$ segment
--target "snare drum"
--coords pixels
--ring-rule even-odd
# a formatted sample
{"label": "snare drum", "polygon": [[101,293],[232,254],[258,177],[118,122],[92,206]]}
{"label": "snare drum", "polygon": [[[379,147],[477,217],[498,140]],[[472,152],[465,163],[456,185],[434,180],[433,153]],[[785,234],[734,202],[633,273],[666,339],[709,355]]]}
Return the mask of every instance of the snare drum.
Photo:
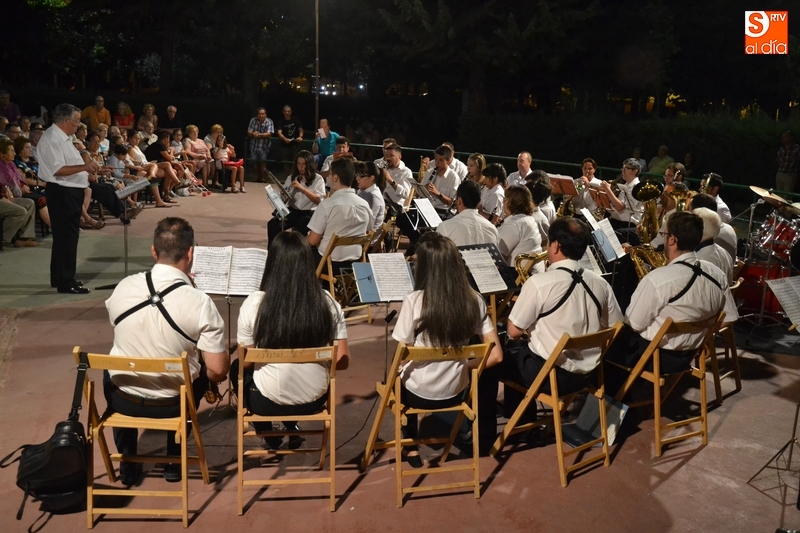
{"label": "snare drum", "polygon": [[[739,274],[744,280],[735,295],[737,306],[741,305],[741,309],[753,312],[760,312],[763,290],[767,280],[789,277],[792,270],[787,266],[776,263],[772,263],[767,270],[767,263],[762,261],[746,263]],[[764,307],[765,313],[775,314],[782,308],[771,290],[767,288]]]}
{"label": "snare drum", "polygon": [[787,219],[775,212],[769,214],[764,224],[757,233],[755,248],[761,252],[768,255],[771,253],[773,257],[785,263],[789,263],[791,252],[795,244],[800,238],[800,221]]}

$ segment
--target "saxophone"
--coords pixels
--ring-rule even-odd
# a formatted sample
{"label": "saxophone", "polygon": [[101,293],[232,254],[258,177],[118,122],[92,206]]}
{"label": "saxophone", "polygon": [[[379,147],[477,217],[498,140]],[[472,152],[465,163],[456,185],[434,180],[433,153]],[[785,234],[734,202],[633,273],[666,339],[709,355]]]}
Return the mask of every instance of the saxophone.
{"label": "saxophone", "polygon": [[657,252],[651,245],[646,244],[639,246],[633,247],[629,253],[630,258],[633,262],[635,270],[639,280],[645,277],[649,272],[658,267],[665,266],[667,262],[665,253]]}
{"label": "saxophone", "polygon": [[[689,200],[695,195],[699,193],[689,190],[684,185],[682,189],[676,186],[672,191],[668,191],[667,194],[676,204],[676,212],[681,212],[685,211]],[[665,213],[668,210],[665,207],[658,217],[658,228],[662,226]]]}
{"label": "saxophone", "polygon": [[523,253],[518,255],[515,259],[515,268],[522,283],[524,284],[530,276],[530,273],[534,265],[540,262],[547,260],[548,256],[547,252],[545,251],[536,254],[532,253]]}
{"label": "saxophone", "polygon": [[420,184],[422,182],[428,170],[429,162],[424,156],[420,156],[420,167],[417,176],[417,180]]}

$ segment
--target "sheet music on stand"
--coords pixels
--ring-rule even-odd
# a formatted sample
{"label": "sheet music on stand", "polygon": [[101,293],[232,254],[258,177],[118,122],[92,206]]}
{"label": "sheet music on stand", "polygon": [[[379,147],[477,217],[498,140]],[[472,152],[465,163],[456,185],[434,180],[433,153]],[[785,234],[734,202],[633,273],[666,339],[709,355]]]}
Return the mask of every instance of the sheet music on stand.
{"label": "sheet music on stand", "polygon": [[267,251],[258,248],[211,247],[197,246],[194,249],[194,259],[191,273],[197,288],[209,294],[220,294],[228,296],[248,296],[259,289],[267,257]]}
{"label": "sheet music on stand", "polygon": [[[605,239],[605,242],[613,249],[614,256],[611,260],[615,260],[625,256],[626,254],[613,228],[610,223],[609,219],[603,219],[598,224],[600,231]],[[601,243],[595,243],[599,245],[597,246],[602,248]],[[598,232],[593,232],[594,237]],[[602,252],[605,257],[607,252]],[[606,257],[607,262],[611,262],[607,259]]]}
{"label": "sheet music on stand", "polygon": [[[266,192],[275,209],[277,213],[278,218],[282,220],[286,218],[289,214],[289,210],[286,203],[284,203],[281,196],[272,185],[269,184],[265,186]],[[279,190],[283,190],[282,188]]]}
{"label": "sheet music on stand", "polygon": [[150,186],[150,182],[146,179],[142,178],[133,183],[115,191],[117,198],[121,200],[125,199],[135,193],[145,189]]}
{"label": "sheet music on stand", "polygon": [[583,215],[587,222],[589,224],[593,231],[597,230],[601,230],[600,226],[593,215],[586,207],[580,209],[580,213]]}
{"label": "sheet music on stand", "polygon": [[562,195],[577,196],[578,192],[576,187],[574,178],[567,176],[555,174],[548,174],[553,193]]}
{"label": "sheet music on stand", "polygon": [[596,187],[590,186],[588,189],[592,199],[598,207],[602,208],[607,210],[612,208],[609,197],[605,192],[600,190]]}
{"label": "sheet music on stand", "polygon": [[266,180],[268,185],[272,185],[275,190],[279,195],[284,204],[288,206],[292,205],[293,201],[292,197],[289,193],[273,174],[269,171],[267,171]]}
{"label": "sheet music on stand", "polygon": [[789,277],[766,281],[769,287],[775,295],[792,324],[791,329],[795,328],[800,325],[800,277]]}
{"label": "sheet music on stand", "polygon": [[416,197],[426,199],[430,201],[434,198],[427,189],[427,187],[413,180],[407,182],[415,192]]}
{"label": "sheet music on stand", "polygon": [[508,266],[496,245],[492,243],[476,245],[467,245],[458,247],[468,271],[471,284],[480,294],[487,294],[516,290],[516,281],[517,273],[515,269]]}
{"label": "sheet music on stand", "polygon": [[383,254],[368,254],[370,263],[356,262],[352,264],[361,303],[369,304],[401,301],[414,290],[412,270],[402,253],[385,253]]}
{"label": "sheet music on stand", "polygon": [[594,255],[591,244],[590,246],[587,246],[586,250],[583,256],[579,262],[579,266],[585,270],[594,272],[597,274],[602,276],[604,273],[600,267]]}
{"label": "sheet music on stand", "polygon": [[423,218],[429,228],[436,228],[442,221],[442,220],[430,201],[426,198],[420,198],[412,200],[417,208],[418,212]]}

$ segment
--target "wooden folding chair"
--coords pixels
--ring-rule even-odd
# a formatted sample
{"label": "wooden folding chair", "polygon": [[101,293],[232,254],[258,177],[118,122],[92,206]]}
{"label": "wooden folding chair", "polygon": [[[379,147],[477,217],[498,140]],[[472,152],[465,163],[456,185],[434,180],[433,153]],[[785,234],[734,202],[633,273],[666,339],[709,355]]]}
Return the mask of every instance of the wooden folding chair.
{"label": "wooden folding chair", "polygon": [[[527,389],[511,381],[503,381],[504,386],[513,388],[525,394],[523,399],[507,423],[491,449],[490,455],[494,457],[501,451],[506,441],[511,435],[531,430],[542,425],[552,423],[555,431],[560,479],[562,487],[567,487],[569,474],[601,460],[606,468],[610,463],[608,443],[604,385],[602,367],[603,356],[621,328],[623,323],[619,322],[614,326],[591,334],[574,337],[564,333],[532,384]],[[564,452],[561,414],[577,395],[583,392],[587,392],[598,397],[599,406],[601,437]],[[583,389],[563,396],[558,393],[556,363],[560,355],[567,350],[585,350],[593,347],[598,348],[601,352],[597,369],[598,379],[598,387],[589,384]],[[520,419],[534,401],[539,401],[552,408],[552,417],[539,418],[534,422],[519,424]],[[565,459],[569,456],[589,450],[598,444],[602,444],[602,452],[572,465],[567,468]],[[546,378],[550,381],[550,394],[546,393],[541,390]]]}
{"label": "wooden folding chair", "polygon": [[[720,324],[719,329],[715,333],[715,339],[718,335],[723,341],[723,347],[721,352],[717,352],[716,345],[708,352],[711,372],[714,383],[715,393],[715,401],[718,405],[722,405],[724,397],[722,392],[721,381],[724,379],[733,376],[735,383],[735,393],[742,389],[738,352],[736,345],[735,334],[733,323],[729,324]],[[739,278],[729,287],[734,298],[738,289],[744,281],[743,278]],[[726,363],[730,364],[729,368],[721,373],[718,356],[723,355]]]}
{"label": "wooden folding chair", "polygon": [[[376,386],[380,399],[378,408],[361,463],[361,471],[366,470],[374,451],[395,448],[397,505],[402,508],[404,494],[471,487],[477,500],[480,496],[480,486],[478,437],[478,380],[494,343],[470,345],[462,348],[432,347],[411,347],[401,342],[398,346],[385,384],[379,382]],[[459,405],[438,409],[421,409],[408,407],[401,403],[401,366],[410,361],[434,361],[439,362],[478,359],[478,366],[472,369],[468,396]],[[440,462],[445,463],[464,416],[472,422],[473,445],[471,465],[420,468],[409,471],[403,470],[402,450],[404,446],[416,445],[445,444]],[[445,412],[457,413],[456,420],[448,437],[417,439],[406,439],[401,437],[401,426],[406,424],[406,414],[431,414]],[[403,487],[403,478],[411,476],[423,476],[437,474],[447,474],[460,471],[472,471],[472,480],[428,486]],[[394,416],[394,440],[377,442],[384,415],[390,408]]]}
{"label": "wooden folding chair", "polygon": [[391,234],[394,227],[394,218],[391,219],[383,223],[377,233],[373,238],[368,251],[371,253],[379,253],[387,251],[384,242],[386,235]]}
{"label": "wooden folding chair", "polygon": [[[634,367],[630,368],[612,361],[608,362],[630,373],[625,383],[615,397],[616,401],[621,401],[632,387],[637,378],[641,377],[653,384],[654,399],[629,404],[630,408],[652,403],[654,407],[654,419],[656,456],[661,457],[663,446],[696,436],[701,436],[703,446],[708,444],[707,419],[706,362],[710,352],[715,349],[713,339],[714,333],[722,322],[725,312],[720,313],[701,321],[693,322],[673,322],[672,318],[667,318]],[[700,415],[661,425],[661,406],[684,374],[690,374],[700,381]],[[660,351],[659,344],[666,335],[704,334],[696,359],[696,366],[691,366],[683,371],[671,374],[662,374],[660,370]],[[662,439],[662,434],[682,426],[686,426],[697,422],[701,422],[701,429]],[[645,366],[652,360],[653,371],[645,370]]]}
{"label": "wooden folding chair", "polygon": [[[238,514],[242,516],[244,507],[243,492],[244,486],[295,485],[308,484],[329,484],[330,510],[335,511],[336,502],[335,485],[336,448],[335,443],[335,371],[337,356],[337,345],[332,346],[300,349],[271,349],[239,348],[239,375],[237,416],[238,454]],[[266,416],[253,414],[245,407],[244,372],[245,363],[266,364],[299,364],[316,363],[329,366],[330,379],[326,407],[320,412],[308,415]],[[318,469],[323,470],[325,462],[326,448],[330,451],[330,469],[328,475],[320,477],[307,477],[292,479],[244,479],[244,458],[280,454],[284,455],[297,454],[319,453]],[[322,440],[319,448],[307,448],[267,450],[260,447],[256,449],[244,450],[244,437],[281,436],[286,435],[321,435]],[[322,429],[273,431],[268,433],[261,433],[249,428],[249,424],[255,422],[283,422],[292,421],[322,423]]]}
{"label": "wooden folding chair", "polygon": [[[317,267],[316,274],[319,279],[328,283],[330,293],[340,305],[345,315],[346,324],[364,319],[371,324],[372,318],[369,304],[349,306],[349,302],[354,298],[357,293],[355,277],[352,273],[345,273],[335,274],[331,254],[338,247],[360,245],[362,250],[359,262],[366,262],[366,254],[375,231],[371,231],[365,235],[353,237],[341,237],[336,234],[333,235]],[[366,312],[353,316],[349,314],[362,310]]]}
{"label": "wooden folding chair", "polygon": [[[87,376],[85,386],[88,407],[87,448],[87,528],[93,528],[95,515],[113,514],[124,515],[158,515],[181,516],[184,529],[188,526],[188,464],[199,465],[204,483],[209,484],[209,475],[204,452],[191,384],[191,377],[186,351],[179,357],[161,358],[95,354],[88,354],[89,369],[117,371],[182,374],[185,384],[180,387],[180,416],[173,418],[158,418],[132,417],[107,411],[101,415],[95,401],[95,382]],[[113,462],[147,462],[180,464],[182,477],[179,491],[119,489],[97,489],[94,485],[93,452],[95,442],[98,445],[110,482],[117,482]],[[181,456],[145,455],[127,456],[117,453],[110,453],[104,433],[105,427],[116,428],[134,428],[146,430],[174,431],[176,441],[181,443]],[[180,510],[167,508],[132,509],[121,507],[94,507],[94,496],[113,496],[127,498],[138,496],[164,498],[181,498],[182,506]],[[187,424],[190,420],[197,451],[197,456],[189,456],[187,449]],[[80,362],[80,348],[76,346],[73,351],[76,362]]]}

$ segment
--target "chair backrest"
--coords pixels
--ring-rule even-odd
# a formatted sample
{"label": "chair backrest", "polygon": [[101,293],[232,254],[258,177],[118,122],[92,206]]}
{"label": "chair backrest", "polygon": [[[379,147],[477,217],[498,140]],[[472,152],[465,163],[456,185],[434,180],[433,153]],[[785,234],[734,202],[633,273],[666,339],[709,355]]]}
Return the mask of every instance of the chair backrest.
{"label": "chair backrest", "polygon": [[[316,363],[323,364],[328,363],[330,368],[330,375],[332,379],[335,375],[335,371],[338,348],[335,342],[333,346],[291,349],[267,349],[239,347],[239,358],[242,363],[269,364]],[[245,364],[239,364],[240,381],[243,377],[243,373]]]}
{"label": "chair backrest", "polygon": [[703,333],[704,337],[702,342],[697,348],[698,351],[706,348],[709,341],[713,334],[722,322],[725,315],[724,311],[722,311],[705,319],[693,322],[674,322],[672,318],[668,317],[649,344],[643,355],[650,354],[660,345],[661,341],[665,336],[676,335],[690,335]]}
{"label": "chair backrest", "polygon": [[740,258],[736,258],[732,271],[732,279],[737,279],[742,270],[745,265],[745,261],[744,260]]}
{"label": "chair backrest", "polygon": [[405,205],[405,206],[407,210],[411,206],[416,193],[416,189],[412,187],[406,200]]}
{"label": "chair backrest", "polygon": [[390,219],[382,224],[376,235],[373,237],[371,246],[369,247],[369,251],[373,253],[378,253],[383,251],[383,244],[384,238],[391,230],[394,225],[394,219]]}
{"label": "chair backrest", "polygon": [[[191,374],[188,362],[188,355],[185,350],[179,357],[152,357],[87,353],[87,357],[90,369],[146,373],[183,374],[184,384],[191,385]],[[80,347],[76,346],[73,350],[73,355],[77,365],[80,361]],[[186,386],[186,393],[192,402],[194,400],[191,386]]]}
{"label": "chair backrest", "polygon": [[408,346],[402,342],[398,344],[396,353],[388,376],[396,376],[399,372],[400,368],[405,361],[422,361],[437,362],[481,359],[477,368],[479,376],[485,366],[488,355],[495,343],[488,343],[469,345],[460,348],[452,347],[440,347]]}
{"label": "chair backrest", "polygon": [[363,236],[340,237],[337,233],[333,235],[324,254],[317,268],[317,277],[322,277],[325,267],[328,266],[327,274],[332,276],[332,266],[331,255],[334,249],[340,246],[349,246],[358,245],[362,247],[362,251],[360,261],[364,262],[366,259],[366,254],[375,231],[371,231]]}

